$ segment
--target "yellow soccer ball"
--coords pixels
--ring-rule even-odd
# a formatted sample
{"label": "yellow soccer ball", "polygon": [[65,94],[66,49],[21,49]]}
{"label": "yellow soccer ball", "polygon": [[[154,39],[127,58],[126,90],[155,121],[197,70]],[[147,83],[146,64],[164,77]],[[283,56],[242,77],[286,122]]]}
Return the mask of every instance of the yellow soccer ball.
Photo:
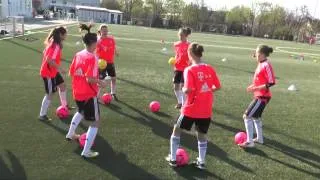
{"label": "yellow soccer ball", "polygon": [[172,57],[168,60],[168,64],[173,65],[174,65],[176,61],[174,57]]}
{"label": "yellow soccer ball", "polygon": [[99,59],[98,64],[99,69],[102,70],[106,68],[107,66],[107,62],[105,60],[101,59]]}

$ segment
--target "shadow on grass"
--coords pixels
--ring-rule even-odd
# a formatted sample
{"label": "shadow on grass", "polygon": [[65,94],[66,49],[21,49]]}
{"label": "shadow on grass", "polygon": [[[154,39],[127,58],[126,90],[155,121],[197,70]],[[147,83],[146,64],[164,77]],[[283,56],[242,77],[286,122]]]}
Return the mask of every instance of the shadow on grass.
{"label": "shadow on grass", "polygon": [[194,165],[190,164],[189,165],[182,167],[180,167],[174,168],[174,171],[177,172],[178,175],[184,178],[189,180],[208,179],[212,179],[223,180],[222,178],[206,170],[200,170],[194,167]]}
{"label": "shadow on grass", "polygon": [[174,97],[173,94],[170,94],[160,91],[157,89],[143,85],[144,84],[140,84],[136,82],[135,82],[122,78],[117,77],[117,80],[121,81],[134,86],[144,89],[155,92],[155,93],[167,96],[168,97]]}
{"label": "shadow on grass", "polygon": [[[24,168],[19,159],[10,151],[6,150],[6,154],[1,156],[0,157],[0,179],[12,179],[23,180],[27,179],[26,173]],[[7,165],[5,162],[3,158],[3,157],[7,157],[9,159],[9,163]],[[9,168],[10,167],[12,168]]]}
{"label": "shadow on grass", "polygon": [[[264,145],[268,147],[284,154],[290,157],[300,161],[304,163],[317,169],[320,169],[320,156],[305,150],[298,150],[294,148],[288,146],[277,141],[268,138],[264,138],[265,142]],[[288,167],[310,175],[316,177],[320,178],[320,173],[314,173],[287,163],[274,158],[270,157],[262,151],[258,149],[254,148],[250,148],[252,149],[246,149],[245,151],[255,155],[258,155],[262,157],[270,159],[276,162],[284,165]],[[215,126],[219,127],[231,132],[236,133],[242,130],[240,129],[228,126],[218,122],[212,122]]]}
{"label": "shadow on grass", "polygon": [[[132,163],[128,161],[126,155],[122,153],[116,153],[112,148],[110,144],[102,137],[98,134],[95,141],[96,145],[94,149],[101,153],[97,158],[93,159],[88,159],[84,160],[108,172],[114,176],[120,179],[148,179],[152,180],[154,179],[158,179],[157,177],[149,173]],[[58,132],[66,136],[67,130],[60,127],[56,126],[49,122],[42,122],[45,124],[56,130]],[[73,151],[80,156],[82,150],[79,148]],[[79,127],[84,129],[88,129],[84,125],[80,123]],[[67,124],[67,121],[62,121],[62,122]]]}
{"label": "shadow on grass", "polygon": [[[139,116],[137,117],[130,114],[122,111],[118,109],[109,108],[114,111],[133,120],[134,120],[143,125],[146,126],[150,127],[152,129],[153,133],[161,137],[169,140],[170,136],[171,136],[172,128],[167,123],[163,123],[163,122],[141,111],[133,106],[126,103],[122,101],[119,101],[119,103],[137,113]],[[240,163],[229,158],[227,153],[225,151],[214,144],[210,142],[208,142],[208,147],[209,151],[207,151],[208,154],[214,156],[219,159],[238,169],[246,172],[253,173],[253,171]],[[189,134],[183,132],[181,140],[181,145],[193,150],[194,151],[198,151],[197,146],[197,142],[195,137]]]}

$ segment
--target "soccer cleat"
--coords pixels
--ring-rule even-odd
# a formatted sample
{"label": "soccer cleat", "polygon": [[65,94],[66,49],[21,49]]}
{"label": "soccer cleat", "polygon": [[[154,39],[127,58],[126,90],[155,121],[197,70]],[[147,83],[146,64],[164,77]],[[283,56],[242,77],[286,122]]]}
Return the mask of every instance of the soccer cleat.
{"label": "soccer cleat", "polygon": [[94,158],[100,155],[99,154],[98,152],[90,151],[89,152],[84,154],[82,152],[81,156],[86,159],[87,158]]}
{"label": "soccer cleat", "polygon": [[244,148],[253,148],[255,146],[254,142],[245,142],[241,144],[238,144],[239,147]]}
{"label": "soccer cleat", "polygon": [[67,135],[66,138],[67,141],[76,140],[77,140],[81,137],[80,136],[79,134],[74,134],[70,136]]}
{"label": "soccer cleat", "polygon": [[252,140],[254,141],[254,143],[264,144],[263,140],[258,140],[260,139],[256,138]]}
{"label": "soccer cleat", "polygon": [[51,121],[52,119],[47,117],[47,115],[43,115],[45,116],[40,116],[37,118],[41,121]]}
{"label": "soccer cleat", "polygon": [[119,100],[116,95],[117,94],[111,94],[113,99],[116,101],[120,101]]}
{"label": "soccer cleat", "polygon": [[168,162],[171,167],[177,167],[177,162],[173,160],[171,160],[171,158],[170,153],[166,158],[165,156],[165,160]]}
{"label": "soccer cleat", "polygon": [[182,108],[182,104],[178,104],[174,107],[177,109],[181,109]]}
{"label": "soccer cleat", "polygon": [[199,159],[197,157],[197,160],[192,163],[195,167],[201,170],[205,170],[206,168],[204,163],[200,163]]}

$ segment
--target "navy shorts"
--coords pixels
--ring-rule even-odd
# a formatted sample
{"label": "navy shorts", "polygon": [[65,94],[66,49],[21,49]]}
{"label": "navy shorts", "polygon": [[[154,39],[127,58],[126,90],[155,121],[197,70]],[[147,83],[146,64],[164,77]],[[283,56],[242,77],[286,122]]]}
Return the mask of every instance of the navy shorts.
{"label": "navy shorts", "polygon": [[61,85],[60,84],[64,83],[64,80],[61,74],[58,72],[54,78],[47,78],[43,77],[44,84],[45,88],[45,92],[48,94],[51,94],[56,92],[57,90],[57,86]]}
{"label": "navy shorts", "polygon": [[184,83],[183,72],[184,71],[174,71],[174,75],[173,82],[175,84],[180,84]]}
{"label": "navy shorts", "polygon": [[261,118],[263,113],[266,106],[270,100],[270,98],[268,97],[262,97],[260,98],[256,98],[252,101],[248,107],[245,112],[245,115],[249,118]]}
{"label": "navy shorts", "polygon": [[177,120],[176,125],[178,127],[185,130],[190,131],[193,125],[194,123],[195,125],[196,129],[199,133],[200,132],[204,134],[207,134],[209,128],[211,123],[211,118],[192,118],[184,115],[180,115]]}
{"label": "navy shorts", "polygon": [[99,70],[99,77],[101,80],[105,78],[106,76],[115,77],[116,77],[116,74],[115,67],[114,63],[107,63],[107,67],[105,69],[101,70]]}
{"label": "navy shorts", "polygon": [[78,112],[82,114],[83,115],[85,120],[92,121],[98,121],[100,118],[100,113],[98,101],[96,97],[95,97],[85,101],[76,101],[77,106],[78,108]]}

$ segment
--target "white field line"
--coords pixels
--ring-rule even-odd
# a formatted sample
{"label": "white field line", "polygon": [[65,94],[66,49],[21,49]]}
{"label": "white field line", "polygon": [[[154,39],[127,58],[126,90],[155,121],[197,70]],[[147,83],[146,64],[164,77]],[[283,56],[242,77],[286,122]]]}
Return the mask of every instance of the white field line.
{"label": "white field line", "polygon": [[[299,48],[285,47],[276,47],[276,50],[280,52],[290,54],[299,55],[303,54],[304,56],[308,55],[306,56],[312,56],[310,57],[315,56],[320,57],[320,54],[308,53],[303,53],[295,52],[284,50],[282,49],[286,49],[299,50],[303,50],[303,48]],[[311,50],[314,51],[320,51],[320,50]]]}

